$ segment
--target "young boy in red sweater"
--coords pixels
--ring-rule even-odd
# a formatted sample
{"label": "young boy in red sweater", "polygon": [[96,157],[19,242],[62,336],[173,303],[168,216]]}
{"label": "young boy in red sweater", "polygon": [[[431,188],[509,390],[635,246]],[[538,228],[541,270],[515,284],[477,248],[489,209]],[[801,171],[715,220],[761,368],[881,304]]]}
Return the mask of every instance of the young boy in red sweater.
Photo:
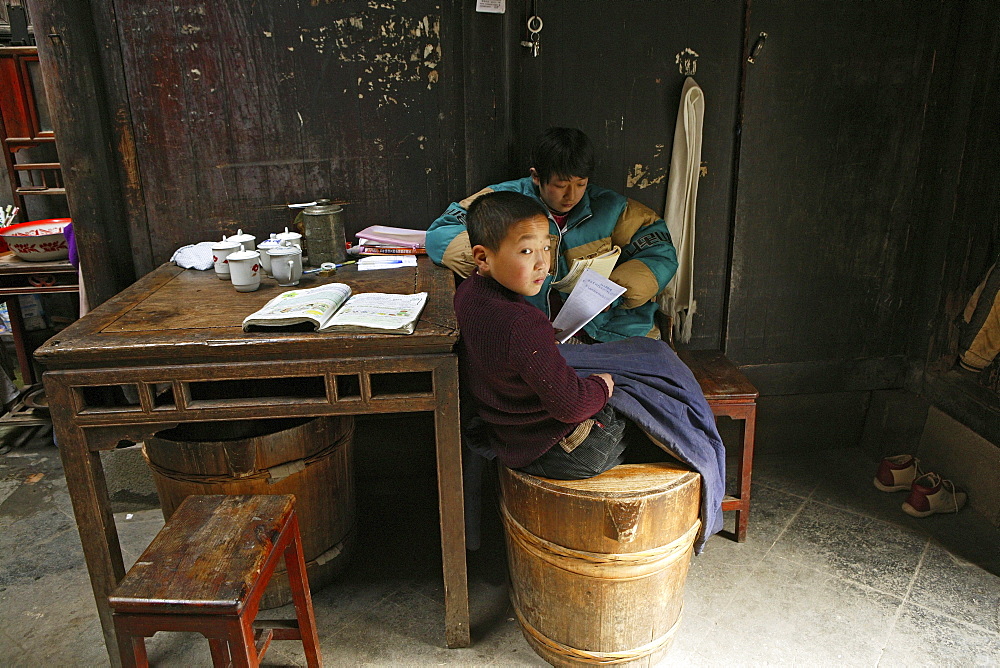
{"label": "young boy in red sweater", "polygon": [[606,404],[615,387],[611,375],[602,372],[581,379],[565,361],[555,344],[555,332],[543,312],[523,299],[538,294],[547,278],[551,262],[549,223],[545,209],[534,199],[517,192],[499,191],[480,196],[468,207],[467,228],[476,271],[457,288],[454,304],[461,332],[458,350],[461,385],[473,402],[476,415],[482,420],[485,439],[504,465],[539,476],[561,479],[579,479],[597,475],[623,462],[625,421]]}

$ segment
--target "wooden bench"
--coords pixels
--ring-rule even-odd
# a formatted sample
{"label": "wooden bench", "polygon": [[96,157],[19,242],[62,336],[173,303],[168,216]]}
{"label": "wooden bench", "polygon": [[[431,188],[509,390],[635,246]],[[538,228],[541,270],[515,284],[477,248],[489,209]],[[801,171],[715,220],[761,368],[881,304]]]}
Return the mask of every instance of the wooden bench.
{"label": "wooden bench", "polygon": [[709,350],[694,351],[679,350],[678,355],[692,371],[703,391],[707,402],[716,416],[726,416],[742,422],[742,446],[739,450],[736,474],[736,489],[734,494],[727,494],[722,503],[722,511],[736,511],[736,526],[735,537],[738,542],[745,541],[748,524],[751,489],[751,480],[756,414],[756,402],[759,392],[739,370],[721,351]]}
{"label": "wooden bench", "polygon": [[[208,638],[214,666],[257,666],[272,640],[302,640],[308,666],[320,666],[319,645],[293,495],[214,495],[187,497],[109,597],[123,667],[148,665],[144,639],[160,631],[198,632]],[[264,591],[281,557],[285,560],[297,619],[254,623]]]}

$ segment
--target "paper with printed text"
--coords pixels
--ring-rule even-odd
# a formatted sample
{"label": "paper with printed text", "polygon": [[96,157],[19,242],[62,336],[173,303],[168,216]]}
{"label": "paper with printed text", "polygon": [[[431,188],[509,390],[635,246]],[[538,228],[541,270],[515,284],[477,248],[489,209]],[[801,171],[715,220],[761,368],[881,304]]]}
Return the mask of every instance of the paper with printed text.
{"label": "paper with printed text", "polygon": [[559,343],[564,343],[626,291],[626,289],[589,268],[584,270],[578,281],[553,322],[553,327],[557,330],[556,339]]}

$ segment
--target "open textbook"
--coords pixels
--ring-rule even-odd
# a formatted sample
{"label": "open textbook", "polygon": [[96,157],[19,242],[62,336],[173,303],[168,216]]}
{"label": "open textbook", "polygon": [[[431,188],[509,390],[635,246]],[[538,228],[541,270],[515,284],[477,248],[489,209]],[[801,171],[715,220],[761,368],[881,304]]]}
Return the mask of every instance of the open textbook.
{"label": "open textbook", "polygon": [[562,292],[570,293],[585,270],[589,268],[606,278],[609,278],[616,265],[621,253],[621,247],[615,246],[610,250],[602,253],[575,259],[569,268],[567,275],[560,280],[552,283],[551,287]]}
{"label": "open textbook", "polygon": [[265,331],[278,327],[295,331],[348,332],[374,332],[412,334],[427,299],[427,293],[401,294],[367,292],[351,295],[351,287],[342,283],[333,283],[313,288],[286,291],[273,298],[259,310],[246,317],[243,322],[243,331]]}
{"label": "open textbook", "polygon": [[573,290],[562,306],[552,324],[556,332],[556,340],[560,343],[564,343],[627,290],[591,269],[587,268],[583,270]]}

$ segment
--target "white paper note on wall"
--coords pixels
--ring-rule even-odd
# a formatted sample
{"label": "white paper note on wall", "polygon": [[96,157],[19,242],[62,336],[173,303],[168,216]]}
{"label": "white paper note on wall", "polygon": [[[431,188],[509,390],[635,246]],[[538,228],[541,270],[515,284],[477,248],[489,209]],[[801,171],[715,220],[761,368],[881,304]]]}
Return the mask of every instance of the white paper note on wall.
{"label": "white paper note on wall", "polygon": [[506,0],[477,0],[476,9],[477,12],[493,13],[505,13]]}

